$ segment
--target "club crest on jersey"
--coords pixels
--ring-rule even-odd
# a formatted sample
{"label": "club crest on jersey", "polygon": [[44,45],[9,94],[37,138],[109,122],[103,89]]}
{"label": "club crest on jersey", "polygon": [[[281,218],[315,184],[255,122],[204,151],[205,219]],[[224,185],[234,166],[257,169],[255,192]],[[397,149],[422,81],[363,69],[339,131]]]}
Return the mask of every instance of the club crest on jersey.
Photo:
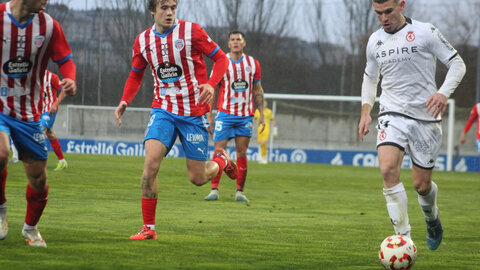
{"label": "club crest on jersey", "polygon": [[6,75],[11,78],[19,78],[27,76],[28,72],[32,69],[33,64],[30,60],[25,58],[21,56],[19,56],[6,62],[3,66],[3,70]]}
{"label": "club crest on jersey", "polygon": [[409,31],[406,36],[406,40],[409,42],[413,42],[415,39],[415,35],[413,31]]}
{"label": "club crest on jersey", "polygon": [[45,40],[45,36],[41,35],[39,35],[34,38],[34,43],[37,48],[43,47],[42,46]]}
{"label": "club crest on jersey", "polygon": [[242,92],[246,91],[249,86],[247,81],[243,80],[235,80],[231,85],[231,89],[235,91],[236,92]]}
{"label": "club crest on jersey", "polygon": [[387,135],[386,131],[384,130],[383,129],[379,135],[379,139],[380,141],[384,141],[386,139]]}
{"label": "club crest on jersey", "polygon": [[167,62],[163,62],[165,63],[161,63],[157,69],[157,75],[162,82],[165,83],[172,83],[177,81],[182,77],[183,73],[182,68],[179,66],[173,63]]}
{"label": "club crest on jersey", "polygon": [[175,49],[179,51],[183,50],[185,46],[185,44],[184,40],[180,39],[179,39],[175,41],[174,44]]}

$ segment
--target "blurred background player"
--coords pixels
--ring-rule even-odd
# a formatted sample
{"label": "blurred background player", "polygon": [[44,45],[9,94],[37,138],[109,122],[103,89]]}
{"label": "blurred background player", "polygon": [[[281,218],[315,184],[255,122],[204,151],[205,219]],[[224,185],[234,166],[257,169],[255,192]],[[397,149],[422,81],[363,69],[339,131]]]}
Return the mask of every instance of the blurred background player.
{"label": "blurred background player", "polygon": [[[409,151],[412,163],[412,175],[413,185],[418,195],[418,201],[425,218],[427,229],[426,238],[429,249],[434,250],[438,248],[442,240],[443,232],[437,205],[437,185],[432,180],[433,169],[441,146],[442,139],[441,118],[447,107],[447,99],[455,90],[465,74],[465,64],[457,52],[433,25],[413,20],[404,16],[405,0],[372,0],[373,8],[382,27],[370,36],[366,50],[367,60],[362,87],[362,103],[361,116],[358,128],[360,140],[368,133],[371,120],[370,113],[375,101],[379,75],[382,75],[380,103],[380,111],[378,121],[377,149],[381,174],[383,178],[383,193],[387,203],[387,209],[396,234],[401,234],[410,237],[410,226],[408,214],[408,200],[406,191],[400,179],[400,174],[405,151]],[[436,59],[446,65],[448,71],[441,87],[437,89],[435,81]]]}
{"label": "blurred background player", "polygon": [[[265,99],[264,104],[264,125],[265,127],[262,132],[260,121],[258,124],[257,135],[257,140],[259,144],[259,153],[260,155],[259,160],[259,164],[268,164],[268,143],[270,136],[270,123],[273,127],[273,135],[274,137],[278,136],[278,130],[276,122],[274,118],[272,110],[268,107],[268,103]],[[260,111],[256,110],[254,116],[255,120],[259,119],[260,115]]]}
{"label": "blurred background player", "polygon": [[46,167],[47,161],[47,151],[44,132],[40,120],[43,104],[43,79],[49,59],[53,60],[57,64],[64,79],[62,80],[63,90],[67,95],[74,95],[77,90],[75,79],[76,68],[71,58],[71,50],[59,23],[50,16],[43,12],[48,0],[12,0],[0,5],[0,27],[3,40],[1,58],[0,99],[0,239],[7,237],[8,227],[6,211],[7,203],[5,196],[5,186],[9,153],[9,135],[19,152],[19,158],[23,163],[28,181],[26,192],[27,208],[22,234],[31,246],[43,247],[47,246],[38,230],[37,225],[47,202],[49,186],[48,187]]}
{"label": "blurred background player", "polygon": [[[44,91],[44,98],[43,113],[41,117],[41,123],[44,129],[46,135],[51,144],[52,148],[58,159],[57,167],[53,171],[59,171],[64,169],[69,166],[64,158],[61,146],[54,132],[53,127],[56,117],[58,110],[59,104],[62,102],[66,95],[62,90],[59,77],[55,74],[47,70],[44,77],[44,81],[43,85]],[[58,98],[56,97],[59,92]]]}
{"label": "blurred background player", "polygon": [[[236,178],[237,171],[235,162],[231,160],[223,149],[216,150],[212,161],[206,162],[208,153],[208,136],[206,115],[209,111],[215,93],[214,86],[218,85],[227,68],[228,60],[225,54],[198,24],[175,19],[177,0],[148,0],[148,8],[155,21],[155,25],[137,36],[133,46],[132,70],[125,84],[124,93],[115,113],[117,124],[121,125],[121,117],[139,90],[147,65],[151,68],[154,79],[154,92],[153,107],[144,138],[145,152],[145,160],[141,183],[142,198],[141,202],[144,225],[137,234],[130,236],[131,240],[156,239],[155,219],[158,191],[157,177],[163,157],[167,155],[178,136],[186,153],[188,176],[193,185],[201,186],[224,171],[232,178]],[[203,55],[206,55],[215,62],[211,77],[208,81]]]}
{"label": "blurred background player", "polygon": [[471,111],[469,118],[466,123],[464,129],[460,138],[460,142],[461,144],[465,144],[466,140],[466,135],[472,126],[475,121],[477,123],[476,138],[476,142],[479,158],[480,156],[480,119],[479,115],[480,109],[480,103],[477,103],[479,104],[474,105]]}
{"label": "blurred background player", "polygon": [[[238,172],[236,182],[236,201],[247,202],[249,201],[243,192],[247,173],[247,152],[253,128],[254,103],[260,112],[259,114],[262,130],[264,125],[263,106],[263,89],[261,85],[261,68],[259,63],[255,58],[243,53],[246,43],[244,33],[237,31],[229,32],[228,46],[230,51],[227,55],[229,62],[228,69],[219,85],[219,92],[217,104],[217,109],[218,113],[215,119],[215,125],[213,125],[213,118],[212,113],[209,113],[210,133],[213,129],[214,136],[213,140],[215,149],[225,149],[229,140],[235,138],[236,157]],[[211,192],[205,198],[205,200],[217,200],[219,196],[218,188],[221,176],[221,174],[215,177],[211,182],[212,188]]]}

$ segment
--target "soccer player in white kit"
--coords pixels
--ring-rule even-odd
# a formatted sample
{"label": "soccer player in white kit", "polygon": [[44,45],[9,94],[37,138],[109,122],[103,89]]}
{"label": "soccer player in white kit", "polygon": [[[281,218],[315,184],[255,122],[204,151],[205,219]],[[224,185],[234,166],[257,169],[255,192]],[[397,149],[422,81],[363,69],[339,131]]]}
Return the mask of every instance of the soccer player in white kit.
{"label": "soccer player in white kit", "polygon": [[[437,249],[441,242],[443,233],[436,201],[438,187],[432,180],[432,172],[440,149],[442,136],[440,121],[442,114],[446,111],[447,99],[454,91],[465,74],[465,64],[457,52],[433,25],[413,20],[404,16],[405,0],[373,0],[372,4],[382,27],[370,36],[366,50],[367,60],[362,87],[362,101],[361,118],[359,124],[359,134],[361,141],[368,132],[371,121],[370,113],[375,100],[379,75],[383,76],[381,85],[380,108],[378,123],[377,148],[379,162],[384,184],[383,193],[387,202],[387,209],[396,234],[401,234],[410,237],[410,227],[407,208],[408,200],[405,189],[400,179],[401,166],[405,151],[409,151],[413,166],[412,172],[413,184],[418,194],[418,201],[424,214],[427,225],[427,245],[432,250]],[[435,83],[435,73],[436,59],[440,60],[448,69],[444,83],[438,90]]]}

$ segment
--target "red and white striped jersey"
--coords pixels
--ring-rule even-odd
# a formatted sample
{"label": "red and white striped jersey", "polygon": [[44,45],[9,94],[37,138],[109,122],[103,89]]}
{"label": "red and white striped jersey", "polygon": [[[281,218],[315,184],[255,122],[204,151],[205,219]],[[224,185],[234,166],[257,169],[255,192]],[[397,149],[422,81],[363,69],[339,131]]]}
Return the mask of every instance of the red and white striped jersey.
{"label": "red and white striped jersey", "polygon": [[11,12],[10,6],[10,2],[0,4],[0,35],[2,39],[0,43],[1,57],[0,98],[0,112],[6,115],[25,121],[38,121],[42,112],[43,106],[43,88],[42,90],[43,79],[48,62],[50,58],[59,65],[71,58],[71,50],[66,40],[62,29],[57,21],[47,14],[43,12],[36,14],[32,14],[26,23],[22,24],[15,19]]}
{"label": "red and white striped jersey", "polygon": [[59,90],[63,87],[60,83],[60,81],[59,77],[55,74],[47,70],[44,77],[43,84],[43,90],[44,95],[43,104],[43,108],[42,113],[48,112],[53,104],[57,99],[57,94]]}
{"label": "red and white striped jersey", "polygon": [[245,54],[237,61],[230,58],[230,54],[226,54],[230,61],[229,63],[228,69],[219,85],[219,94],[217,104],[217,110],[233,115],[240,116],[250,116],[254,115],[253,93],[254,83],[261,81],[261,70],[259,62],[252,57]]}
{"label": "red and white striped jersey", "polygon": [[133,49],[132,69],[136,71],[140,71],[144,69],[149,65],[152,71],[152,75],[154,79],[154,98],[152,103],[152,107],[161,108],[174,114],[186,116],[196,116],[203,115],[209,111],[209,104],[199,104],[199,99],[200,91],[198,86],[208,82],[206,66],[203,58],[203,54],[211,57],[217,53],[220,48],[207,34],[202,27],[195,23],[187,21],[177,20],[175,26],[167,32],[163,34],[156,32],[154,26],[146,30],[136,37]]}
{"label": "red and white striped jersey", "polygon": [[468,120],[464,128],[464,132],[467,133],[475,121],[477,124],[476,136],[477,140],[480,140],[480,114],[479,116],[480,110],[480,103],[474,105],[472,109]]}

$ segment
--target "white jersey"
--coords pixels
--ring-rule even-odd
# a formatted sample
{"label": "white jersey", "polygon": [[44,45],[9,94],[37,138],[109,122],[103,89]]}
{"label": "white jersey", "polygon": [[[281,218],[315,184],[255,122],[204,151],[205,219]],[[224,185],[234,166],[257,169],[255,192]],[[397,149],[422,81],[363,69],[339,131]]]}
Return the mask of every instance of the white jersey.
{"label": "white jersey", "polygon": [[388,113],[398,113],[418,120],[429,121],[437,121],[441,120],[440,114],[436,119],[427,112],[426,100],[438,91],[435,81],[436,63],[437,58],[444,64],[456,56],[457,52],[443,36],[433,25],[406,18],[406,25],[395,33],[386,33],[382,27],[370,36],[367,46],[367,62],[364,74],[373,81],[378,79],[379,74],[383,77],[381,85],[382,91],[380,98],[380,115]]}

